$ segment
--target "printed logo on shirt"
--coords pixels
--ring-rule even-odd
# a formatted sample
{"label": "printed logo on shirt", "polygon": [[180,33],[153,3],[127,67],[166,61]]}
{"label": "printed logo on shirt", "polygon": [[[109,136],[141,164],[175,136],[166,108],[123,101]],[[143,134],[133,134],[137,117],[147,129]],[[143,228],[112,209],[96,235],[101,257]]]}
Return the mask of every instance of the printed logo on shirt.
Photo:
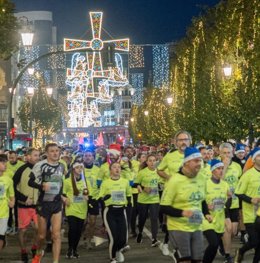
{"label": "printed logo on shirt", "polygon": [[191,192],[193,193],[189,196],[189,202],[200,201],[203,199],[203,194],[199,191],[195,192]]}

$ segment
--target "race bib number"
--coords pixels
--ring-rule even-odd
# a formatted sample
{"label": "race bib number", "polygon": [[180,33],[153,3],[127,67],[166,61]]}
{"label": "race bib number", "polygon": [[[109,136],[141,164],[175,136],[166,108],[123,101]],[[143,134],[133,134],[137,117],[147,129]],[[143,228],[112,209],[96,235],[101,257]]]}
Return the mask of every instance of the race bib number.
{"label": "race bib number", "polygon": [[201,211],[194,211],[193,215],[189,218],[189,223],[192,224],[202,224],[203,217]]}
{"label": "race bib number", "polygon": [[151,188],[150,194],[151,196],[155,196],[158,195],[158,187],[154,188]]}
{"label": "race bib number", "polygon": [[231,186],[230,189],[231,194],[232,192],[232,199],[237,199],[237,196],[235,194],[235,187]]}
{"label": "race bib number", "polygon": [[216,211],[221,210],[223,209],[225,204],[224,205],[224,200],[221,198],[215,198],[217,199],[213,199],[213,210]]}
{"label": "race bib number", "polygon": [[84,196],[80,195],[78,196],[74,196],[73,202],[76,203],[81,203],[85,201]]}
{"label": "race bib number", "polygon": [[56,195],[59,194],[60,190],[60,183],[58,182],[48,182],[49,186],[50,186],[48,191],[45,192],[48,194]]}
{"label": "race bib number", "polygon": [[125,192],[123,191],[112,191],[111,195],[112,199],[112,202],[117,202],[115,203],[120,202],[124,202],[125,200]]}
{"label": "race bib number", "polygon": [[2,183],[0,186],[0,198],[3,198],[4,196],[5,191],[5,187]]}

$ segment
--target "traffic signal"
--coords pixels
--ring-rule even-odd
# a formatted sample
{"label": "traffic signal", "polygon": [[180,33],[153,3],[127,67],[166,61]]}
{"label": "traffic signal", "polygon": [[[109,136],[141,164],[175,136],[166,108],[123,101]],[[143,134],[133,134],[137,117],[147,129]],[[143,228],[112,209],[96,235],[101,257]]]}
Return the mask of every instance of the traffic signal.
{"label": "traffic signal", "polygon": [[12,139],[14,139],[16,135],[16,128],[11,128],[10,133],[11,140]]}

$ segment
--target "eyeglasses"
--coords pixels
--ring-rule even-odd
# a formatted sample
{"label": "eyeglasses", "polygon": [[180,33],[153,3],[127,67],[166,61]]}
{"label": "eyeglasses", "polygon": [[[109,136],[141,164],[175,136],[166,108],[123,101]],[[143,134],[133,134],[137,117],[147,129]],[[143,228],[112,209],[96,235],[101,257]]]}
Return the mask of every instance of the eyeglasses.
{"label": "eyeglasses", "polygon": [[190,140],[189,138],[185,138],[181,139],[177,139],[178,142],[186,142]]}

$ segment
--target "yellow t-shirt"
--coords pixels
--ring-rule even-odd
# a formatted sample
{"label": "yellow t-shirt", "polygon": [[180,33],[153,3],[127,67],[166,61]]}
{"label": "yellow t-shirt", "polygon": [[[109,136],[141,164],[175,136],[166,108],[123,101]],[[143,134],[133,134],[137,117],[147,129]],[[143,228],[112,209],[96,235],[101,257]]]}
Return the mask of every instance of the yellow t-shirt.
{"label": "yellow t-shirt", "polygon": [[228,183],[230,189],[229,189],[232,194],[232,203],[230,209],[239,208],[239,201],[238,197],[234,194],[240,177],[242,174],[242,170],[241,166],[237,163],[236,162],[232,162],[228,167],[224,176],[224,180]]}
{"label": "yellow t-shirt", "polygon": [[[244,194],[252,198],[260,198],[260,172],[258,171],[253,167],[245,172],[240,179],[236,189],[235,192],[237,194]],[[246,202],[242,201],[242,208],[243,222],[246,223],[254,223],[257,213],[258,208],[259,210],[259,205],[250,204]]]}
{"label": "yellow t-shirt", "polygon": [[146,204],[150,204],[159,203],[159,192],[158,185],[160,177],[159,176],[157,173],[157,170],[151,170],[147,167],[141,170],[140,170],[135,181],[135,183],[139,184],[143,187],[147,187],[151,188],[151,192],[149,193],[147,193],[143,190],[142,192],[138,194],[138,198],[137,202],[139,203]]}
{"label": "yellow t-shirt", "polygon": [[9,205],[8,205],[10,197],[14,197],[14,195],[13,180],[6,176],[1,175],[3,176],[0,176],[0,218],[8,218],[9,216]]}
{"label": "yellow t-shirt", "polygon": [[102,164],[99,170],[98,176],[98,180],[102,182],[110,178],[110,176],[109,165],[107,161],[106,163]]}
{"label": "yellow t-shirt", "polygon": [[207,204],[213,205],[213,210],[209,210],[211,215],[213,216],[213,221],[214,222],[210,223],[204,218],[203,223],[203,231],[205,231],[211,229],[218,233],[224,233],[225,227],[225,204],[227,200],[228,190],[229,192],[229,186],[224,180],[220,180],[220,182],[219,183],[215,183],[209,178],[206,182],[206,188],[205,199]]}
{"label": "yellow t-shirt", "polygon": [[80,193],[78,196],[74,196],[73,193],[73,189],[71,177],[64,179],[63,194],[64,194],[68,197],[70,201],[70,205],[69,206],[65,206],[65,212],[66,216],[73,216],[77,217],[81,219],[85,219],[87,215],[87,211],[88,205],[86,198],[83,195],[83,189],[86,188],[85,182],[83,178],[81,180],[77,181],[76,182],[77,189],[78,189]]}
{"label": "yellow t-shirt", "polygon": [[193,210],[195,215],[190,218],[184,217],[173,217],[167,216],[167,230],[178,230],[188,232],[193,232],[202,229],[202,222],[203,218],[202,209],[202,202],[205,198],[205,182],[197,177],[193,178],[189,178],[186,176],[179,173],[176,173],[169,181],[163,193],[161,200],[161,205],[170,206],[178,209],[185,210]]}
{"label": "yellow t-shirt", "polygon": [[19,160],[18,160],[16,164],[14,165],[13,165],[9,162],[7,162],[7,167],[5,172],[4,173],[4,174],[9,176],[12,179],[16,171],[23,165],[24,165],[24,162],[23,162]]}
{"label": "yellow t-shirt", "polygon": [[170,152],[166,154],[157,168],[159,170],[165,171],[167,168],[168,174],[168,175],[172,176],[174,174],[178,172],[183,163],[184,158],[184,154],[179,152],[177,149],[176,151]]}
{"label": "yellow t-shirt", "polygon": [[99,196],[99,198],[102,198],[109,194],[110,196],[111,197],[106,200],[105,201],[105,205],[106,207],[111,205],[118,206],[126,206],[127,204],[127,197],[131,197],[132,193],[131,188],[129,184],[129,181],[123,178],[119,178],[118,180],[114,180],[110,178],[106,180],[101,184],[101,186]]}
{"label": "yellow t-shirt", "polygon": [[90,195],[93,199],[97,199],[99,194],[99,190],[97,186],[97,179],[99,171],[100,168],[94,165],[93,166],[91,169],[85,168],[84,171],[85,176],[87,183],[88,190],[89,192],[89,197]]}

